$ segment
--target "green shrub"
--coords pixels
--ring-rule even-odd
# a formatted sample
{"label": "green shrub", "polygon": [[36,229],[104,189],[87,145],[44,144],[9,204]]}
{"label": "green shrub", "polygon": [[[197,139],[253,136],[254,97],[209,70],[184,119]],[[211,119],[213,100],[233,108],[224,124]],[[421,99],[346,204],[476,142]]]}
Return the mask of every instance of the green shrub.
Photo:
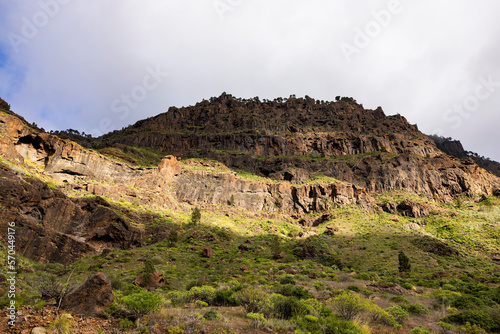
{"label": "green shrub", "polygon": [[222,289],[220,290],[216,290],[213,299],[212,303],[216,306],[237,306],[239,305],[234,295],[234,293],[235,293],[233,289]]}
{"label": "green shrub", "polygon": [[261,290],[250,287],[238,291],[235,295],[235,298],[240,305],[243,306],[248,313],[264,313],[269,312],[271,307],[269,294]]}
{"label": "green shrub", "polygon": [[200,287],[196,286],[192,287],[188,292],[187,296],[189,301],[201,300],[209,304],[211,304],[215,295],[215,290],[213,287],[204,285]]}
{"label": "green shrub", "polygon": [[421,326],[413,328],[411,332],[417,334],[431,334],[431,332],[423,326]]}
{"label": "green shrub", "polygon": [[411,270],[411,265],[408,258],[403,251],[400,251],[398,255],[399,265],[399,272],[410,272]]}
{"label": "green shrub", "polygon": [[201,218],[201,213],[198,207],[195,207],[192,212],[191,217],[190,223],[193,225],[197,225],[200,222]]}
{"label": "green shrub", "polygon": [[135,323],[130,320],[126,318],[124,318],[118,320],[118,326],[119,326],[121,330],[126,331],[134,329],[135,325],[133,324]]}
{"label": "green shrub", "polygon": [[256,329],[260,327],[267,321],[262,313],[253,313],[251,312],[247,314],[246,317],[252,320],[252,326]]}
{"label": "green shrub", "polygon": [[342,293],[332,299],[333,306],[337,311],[340,317],[345,320],[351,320],[367,309],[367,305],[365,301],[361,299],[360,295],[353,293]]}
{"label": "green shrub", "polygon": [[213,320],[220,319],[221,317],[219,313],[217,311],[213,310],[209,310],[202,316],[207,320]]}
{"label": "green shrub", "polygon": [[401,296],[395,296],[389,299],[389,301],[396,303],[400,303],[409,304],[409,301],[405,298]]}
{"label": "green shrub", "polygon": [[410,314],[421,315],[430,313],[430,310],[425,306],[419,303],[414,303],[407,306],[402,307],[405,308]]}
{"label": "green shrub", "polygon": [[393,306],[386,309],[387,312],[394,317],[394,318],[398,323],[402,324],[404,321],[409,319],[409,314],[407,310],[405,310],[402,306],[398,305],[394,306]]}
{"label": "green shrub", "polygon": [[354,277],[354,278],[368,281],[372,279],[370,275],[371,274],[365,273],[361,273],[355,276]]}
{"label": "green shrub", "polygon": [[498,316],[494,317],[500,308],[496,307],[494,308],[485,308],[477,310],[466,310],[460,313],[447,316],[442,321],[450,323],[455,323],[461,325],[465,325],[468,323],[471,325],[476,325],[487,331],[496,332],[500,331],[500,320]]}
{"label": "green shrub", "polygon": [[284,285],[288,284],[295,285],[296,283],[295,278],[294,280],[293,276],[286,276],[280,279],[280,284]]}
{"label": "green shrub", "polygon": [[123,297],[122,301],[127,308],[134,314],[138,317],[140,317],[152,312],[157,311],[160,307],[162,303],[162,297],[156,294],[151,292],[141,291],[142,292],[132,294],[128,296]]}
{"label": "green shrub", "polygon": [[207,307],[208,305],[209,304],[203,301],[198,300],[194,303],[199,307],[201,308],[203,307]]}
{"label": "green shrub", "polygon": [[407,290],[411,290],[413,289],[413,285],[411,283],[407,282],[403,282],[402,284],[401,282],[401,286]]}
{"label": "green shrub", "polygon": [[58,334],[68,334],[72,333],[73,325],[73,319],[70,315],[66,313],[63,313],[56,317],[55,321],[47,328],[52,332]]}
{"label": "green shrub", "polygon": [[272,315],[275,317],[280,319],[284,319],[288,320],[294,317],[302,316],[308,314],[309,311],[308,306],[295,297],[294,296],[288,297],[278,294],[272,294],[269,299],[270,311],[266,313]]}
{"label": "green shrub", "polygon": [[347,287],[347,291],[348,290],[352,291],[357,292],[359,293],[361,290],[360,288],[354,285],[350,285]]}

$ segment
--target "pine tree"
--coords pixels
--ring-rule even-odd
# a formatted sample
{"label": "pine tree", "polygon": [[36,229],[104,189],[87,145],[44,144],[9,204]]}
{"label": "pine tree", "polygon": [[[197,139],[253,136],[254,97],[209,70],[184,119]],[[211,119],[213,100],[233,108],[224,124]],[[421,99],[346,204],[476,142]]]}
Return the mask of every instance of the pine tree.
{"label": "pine tree", "polygon": [[196,207],[195,207],[192,212],[191,217],[191,222],[193,225],[197,225],[200,222],[201,218],[201,214],[200,210]]}
{"label": "pine tree", "polygon": [[399,272],[410,272],[411,270],[411,265],[408,258],[403,251],[400,251],[398,256],[399,262]]}

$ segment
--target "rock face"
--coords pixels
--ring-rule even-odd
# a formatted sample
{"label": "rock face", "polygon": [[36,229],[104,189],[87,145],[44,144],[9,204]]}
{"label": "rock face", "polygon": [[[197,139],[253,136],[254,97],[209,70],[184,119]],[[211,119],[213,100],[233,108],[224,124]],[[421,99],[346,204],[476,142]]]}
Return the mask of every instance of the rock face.
{"label": "rock face", "polygon": [[221,96],[186,108],[170,108],[168,112],[139,122],[128,128],[104,136],[97,140],[100,144],[111,145],[115,143],[147,147],[188,158],[199,157],[217,160],[229,167],[243,170],[274,179],[302,183],[312,174],[318,173],[346,182],[353,183],[370,191],[383,192],[404,189],[424,195],[437,201],[448,201],[465,192],[490,195],[500,188],[500,181],[477,166],[451,159],[439,150],[432,139],[420,132],[416,126],[410,124],[401,116],[386,116],[381,108],[369,111],[351,99],[343,99],[334,103],[320,103],[310,98],[290,98],[284,102],[276,101],[261,102],[256,99],[244,102],[225,93]]}
{"label": "rock face", "polygon": [[114,297],[109,278],[104,273],[100,272],[94,274],[87,279],[87,281],[73,292],[64,298],[61,304],[61,308],[78,314],[90,316],[100,316],[103,310],[113,303]]}

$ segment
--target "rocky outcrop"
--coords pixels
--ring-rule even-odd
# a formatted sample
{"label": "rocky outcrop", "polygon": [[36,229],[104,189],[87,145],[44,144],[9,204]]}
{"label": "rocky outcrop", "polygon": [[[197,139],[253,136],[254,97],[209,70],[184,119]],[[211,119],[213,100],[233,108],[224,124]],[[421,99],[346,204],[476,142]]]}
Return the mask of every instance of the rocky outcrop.
{"label": "rocky outcrop", "polygon": [[392,201],[390,201],[381,205],[382,210],[388,213],[394,214],[398,214],[402,216],[406,216],[415,218],[419,218],[423,217],[428,216],[432,209],[429,205],[417,202],[409,199],[406,199],[398,204]]}
{"label": "rocky outcrop", "polygon": [[340,182],[336,183],[325,183],[309,184],[298,186],[287,183],[276,183],[265,181],[253,181],[238,176],[233,172],[224,172],[216,173],[195,170],[183,173],[174,179],[172,184],[178,200],[192,204],[203,203],[214,205],[226,205],[230,199],[234,198],[234,205],[244,208],[250,211],[260,211],[292,214],[296,213],[301,214],[331,209],[337,205],[358,204],[364,207],[370,207],[374,202],[373,198],[368,195],[364,189],[354,185]]}
{"label": "rocky outcrop", "polygon": [[71,311],[77,314],[89,316],[101,316],[103,311],[114,302],[114,297],[110,281],[106,274],[99,272],[89,277],[85,283],[84,283],[73,292],[63,298],[61,305],[62,309]]}

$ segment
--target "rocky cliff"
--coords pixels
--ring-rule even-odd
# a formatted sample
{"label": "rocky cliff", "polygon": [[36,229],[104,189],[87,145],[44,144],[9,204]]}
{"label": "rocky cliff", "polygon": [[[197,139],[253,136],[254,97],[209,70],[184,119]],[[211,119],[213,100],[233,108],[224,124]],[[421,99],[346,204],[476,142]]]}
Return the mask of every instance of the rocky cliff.
{"label": "rocky cliff", "polygon": [[170,108],[168,112],[139,122],[121,131],[116,131],[97,139],[94,144],[102,146],[123,145],[145,147],[188,158],[204,158],[216,160],[231,168],[243,170],[273,179],[301,183],[313,176],[320,174],[357,185],[370,191],[383,192],[405,189],[438,201],[449,201],[463,193],[493,195],[499,187],[499,179],[479,168],[471,162],[452,159],[437,148],[433,140],[418,130],[417,126],[409,124],[403,116],[386,116],[380,107],[375,110],[365,109],[352,99],[344,98],[336,102],[317,101],[308,97],[304,99],[291,97],[285,101],[279,98],[273,101],[241,100],[224,93],[220,97],[198,103],[194,106],[183,108]]}
{"label": "rocky cliff", "polygon": [[[479,167],[472,160],[460,161],[443,154],[430,139],[400,116],[386,117],[381,110],[365,110],[350,100],[319,104],[311,99],[290,99],[284,102],[239,101],[226,94],[211,102],[205,101],[193,107],[172,109],[167,113],[138,123],[130,128],[96,139],[93,143],[105,148],[117,144],[127,149],[127,145],[146,146],[166,153],[174,153],[184,157],[165,156],[157,166],[145,167],[133,166],[38,129],[8,110],[0,111],[0,187],[1,225],[13,221],[17,223],[21,240],[20,253],[37,261],[70,263],[89,252],[99,252],[106,248],[127,249],[143,245],[145,239],[155,242],[167,236],[169,231],[160,231],[151,223],[160,218],[147,212],[132,212],[127,205],[188,211],[194,206],[217,206],[234,207],[259,214],[284,214],[298,219],[306,214],[320,213],[340,205],[357,205],[367,210],[378,209],[370,193],[404,189],[427,196],[430,200],[448,201],[459,195],[500,195],[500,180]],[[411,202],[400,202],[381,208],[392,213],[414,216],[426,215],[430,209]],[[192,157],[201,157],[206,159],[188,159]]]}

